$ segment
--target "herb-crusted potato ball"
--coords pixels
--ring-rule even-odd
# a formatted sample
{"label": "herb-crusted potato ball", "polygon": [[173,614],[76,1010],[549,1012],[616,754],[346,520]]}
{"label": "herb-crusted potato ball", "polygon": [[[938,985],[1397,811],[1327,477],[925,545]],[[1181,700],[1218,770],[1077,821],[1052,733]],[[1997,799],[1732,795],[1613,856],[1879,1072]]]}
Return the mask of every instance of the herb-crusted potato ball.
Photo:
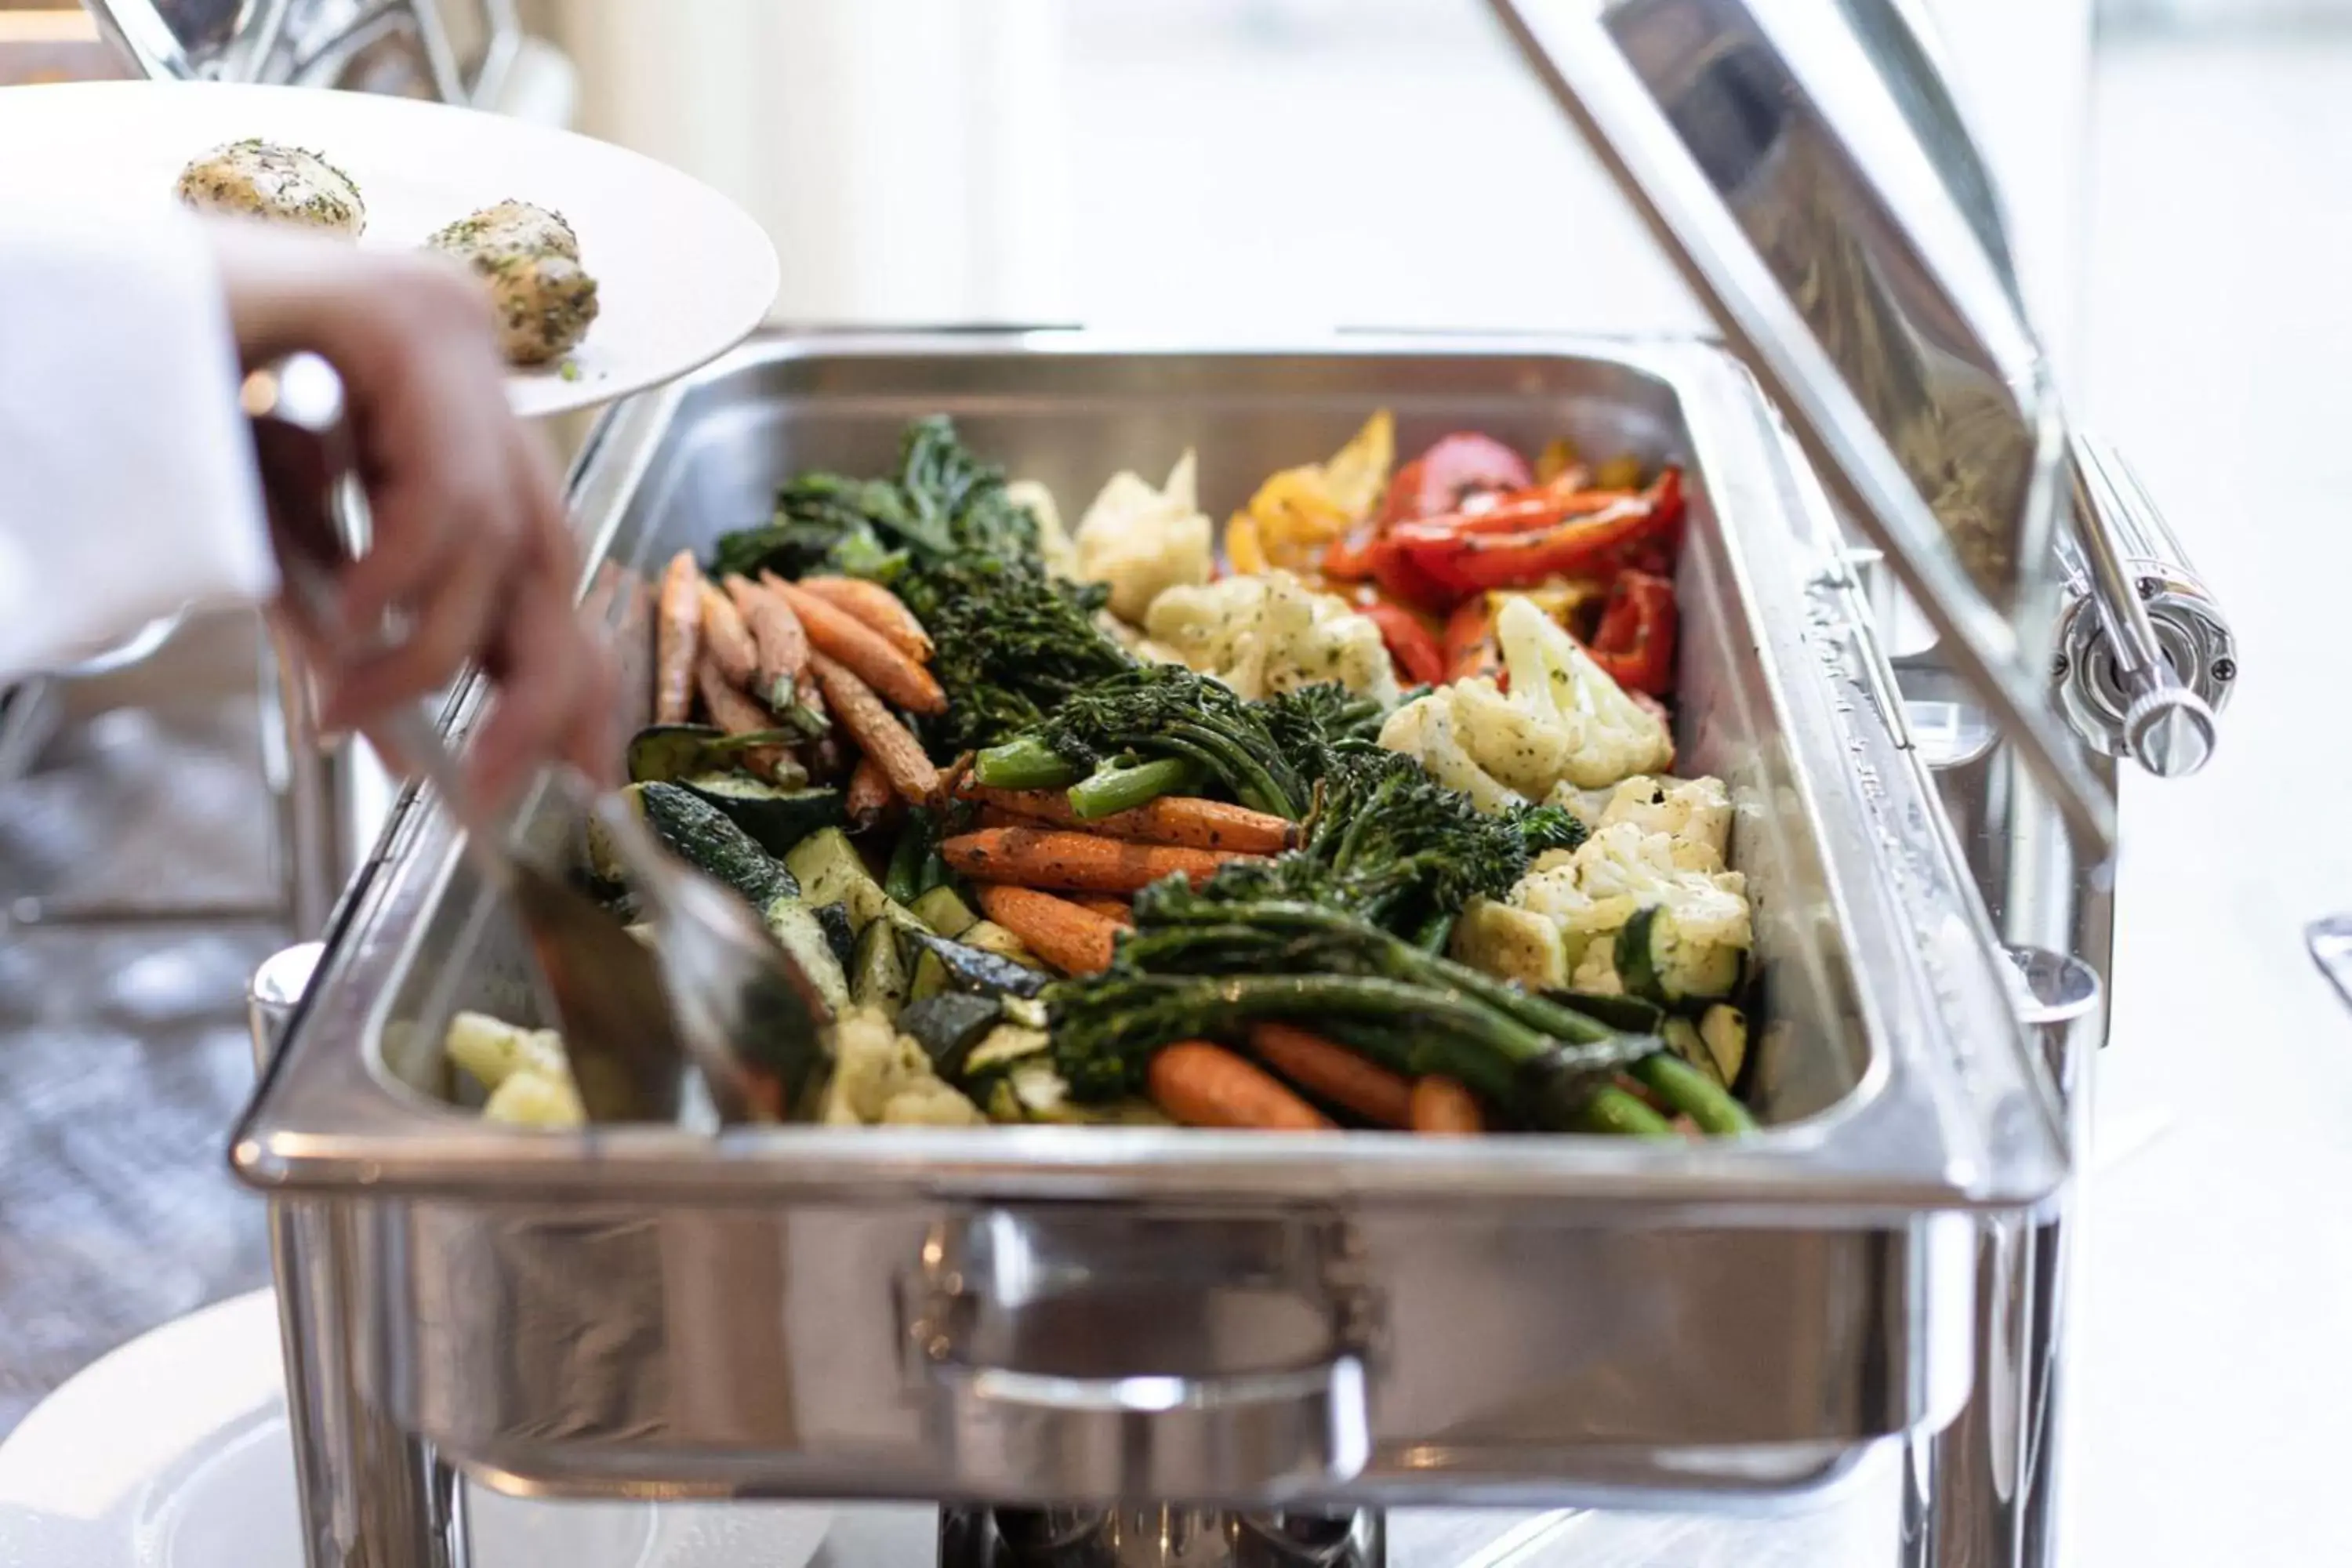
{"label": "herb-crusted potato ball", "polygon": [[175,191],[183,203],[198,211],[254,217],[355,238],[364,229],[365,211],[356,183],[317,153],[248,138],[222,146],[191,162],[183,171]]}

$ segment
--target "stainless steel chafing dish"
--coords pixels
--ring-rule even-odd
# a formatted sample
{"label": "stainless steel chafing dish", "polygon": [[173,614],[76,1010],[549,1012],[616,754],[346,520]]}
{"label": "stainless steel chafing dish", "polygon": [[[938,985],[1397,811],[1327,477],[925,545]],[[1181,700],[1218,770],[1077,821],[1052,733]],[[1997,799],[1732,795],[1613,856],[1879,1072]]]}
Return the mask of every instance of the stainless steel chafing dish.
{"label": "stainless steel chafing dish", "polygon": [[[2064,1234],[2056,1226],[2098,1016],[2116,754],[2173,769],[2211,738],[2230,671],[2179,669],[2132,579],[2194,584],[2117,543],[2131,496],[2109,466],[2075,456],[2001,249],[1997,215],[1916,35],[1886,0],[1800,7],[1718,0],[1497,1],[1514,33],[1689,268],[1736,350],[1685,341],[1375,339],[1204,350],[1061,332],[765,336],[688,382],[614,409],[575,471],[572,492],[598,574],[633,602],[652,563],[763,514],[772,484],[802,466],[881,466],[904,418],[943,409],[980,449],[1066,497],[1197,445],[1213,511],[1267,470],[1331,448],[1375,405],[1396,409],[1403,444],[1466,426],[1529,446],[1553,435],[1689,465],[1680,765],[1727,780],[1767,977],[1757,1139],[1680,1147],[1567,1138],[1460,1142],[1085,1130],[516,1132],[446,1102],[438,1024],[456,1005],[524,1011],[514,937],[478,895],[436,802],[407,796],[350,893],[234,1152],[239,1172],[274,1195],[313,1560],[429,1561],[446,1546],[451,1466],[507,1488],[562,1494],[884,1496],[1050,1505],[1165,1499],[1257,1509],[1485,1502],[1766,1509],[1837,1480],[1878,1445],[1911,1444],[1915,1537],[1942,1563],[2021,1559],[2046,1529],[2026,1497],[2046,1476]],[[2105,637],[2105,706],[2053,700],[2054,628],[2083,638],[2083,605]],[[1941,634],[1898,666],[1884,656],[1871,605],[1890,593],[1868,561],[1890,564]],[[478,706],[468,691],[447,721],[462,742]]]}

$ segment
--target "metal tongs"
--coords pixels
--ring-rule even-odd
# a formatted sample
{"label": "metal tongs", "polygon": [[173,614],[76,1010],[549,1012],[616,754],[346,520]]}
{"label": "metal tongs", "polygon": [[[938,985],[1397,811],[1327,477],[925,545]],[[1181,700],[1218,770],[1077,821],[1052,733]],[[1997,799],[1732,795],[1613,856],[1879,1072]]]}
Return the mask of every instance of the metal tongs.
{"label": "metal tongs", "polygon": [[[812,1031],[829,1022],[829,1011],[804,973],[746,906],[714,881],[667,853],[621,796],[597,791],[571,769],[550,769],[543,784],[606,833],[656,931],[649,948],[578,887],[514,851],[509,835],[481,810],[428,710],[417,705],[387,715],[382,736],[432,784],[465,830],[465,848],[487,885],[514,910],[530,943],[541,1002],[561,1032],[588,1119],[599,1122],[679,1121],[698,1076],[723,1125],[754,1119],[749,1062],[776,1030]],[[365,500],[352,458],[341,377],[319,356],[299,353],[248,375],[240,400],[251,425],[289,598],[320,638],[338,645],[360,633],[341,624],[334,588],[336,572],[366,537]]]}

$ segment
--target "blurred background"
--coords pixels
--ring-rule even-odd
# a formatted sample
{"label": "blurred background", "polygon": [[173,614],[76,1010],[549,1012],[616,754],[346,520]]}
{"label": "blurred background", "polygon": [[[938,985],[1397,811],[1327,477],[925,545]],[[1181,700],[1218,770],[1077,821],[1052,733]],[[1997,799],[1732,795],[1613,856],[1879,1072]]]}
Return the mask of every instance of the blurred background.
{"label": "blurred background", "polygon": [[[2333,1496],[2352,1380],[2339,1349],[2352,1310],[2352,1144],[2336,1131],[2352,1101],[2352,1028],[2302,953],[2302,923],[2352,900],[2352,836],[2343,826],[2352,755],[2322,672],[2346,668],[2336,629],[2352,555],[2339,516],[2352,477],[2352,303],[2340,280],[2352,234],[2352,0],[1936,0],[1952,71],[2005,188],[2024,275],[2074,408],[2129,453],[2237,625],[2247,670],[2215,765],[2187,782],[2126,781],[2115,1023],[2101,1087],[2074,1508],[2085,1565],[2352,1561],[2352,1519],[2323,1506],[2261,1506],[2261,1548],[2247,1534],[2253,1500]],[[675,163],[734,195],[771,229],[783,258],[782,321],[1081,323],[1171,336],[1264,337],[1338,327],[1698,330],[1704,318],[1475,0],[523,0],[522,23],[556,50],[525,85],[530,111]],[[36,1037],[119,1058],[187,1106],[176,1135],[109,1149],[102,1109],[44,1079],[22,1137],[0,1142],[0,1291],[37,1307],[0,1366],[0,1429],[90,1355],[167,1316],[265,1279],[258,1215],[188,1228],[106,1203],[27,1229],[5,1194],[62,1163],[162,1162],[198,1192],[221,1185],[219,1137],[250,1082],[236,989],[275,937],[225,929],[198,935],[0,933],[0,1100],[37,1092],[12,1077]],[[77,684],[23,785],[0,795],[0,889],[65,899],[189,876],[224,896],[268,879],[268,825],[251,777],[252,637],[195,633],[137,672]],[[0,79],[105,69],[78,11],[0,2]],[[153,1286],[98,1322],[76,1309],[83,1282],[146,1258]],[[51,850],[61,820],[102,806],[142,826],[74,859]],[[95,1022],[36,980],[79,964],[109,998]],[[2211,822],[2254,811],[2274,822],[2269,855],[2214,843]]]}

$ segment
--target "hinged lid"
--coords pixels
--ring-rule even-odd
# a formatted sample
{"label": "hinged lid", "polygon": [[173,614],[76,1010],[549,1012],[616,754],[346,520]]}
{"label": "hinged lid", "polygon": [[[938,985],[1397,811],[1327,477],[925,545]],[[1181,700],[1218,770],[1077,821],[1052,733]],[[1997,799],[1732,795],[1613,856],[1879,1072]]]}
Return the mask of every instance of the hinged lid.
{"label": "hinged lid", "polygon": [[1944,651],[2063,811],[2086,859],[2104,859],[2113,845],[2114,798],[2046,703],[2047,673],[2063,582],[2053,539],[2065,498],[2065,430],[2041,346],[2022,303],[1992,185],[1905,0],[1492,0],[1528,59],[1671,253],[1730,342],[1788,415],[1826,485],[1885,554],[1942,634]]}

